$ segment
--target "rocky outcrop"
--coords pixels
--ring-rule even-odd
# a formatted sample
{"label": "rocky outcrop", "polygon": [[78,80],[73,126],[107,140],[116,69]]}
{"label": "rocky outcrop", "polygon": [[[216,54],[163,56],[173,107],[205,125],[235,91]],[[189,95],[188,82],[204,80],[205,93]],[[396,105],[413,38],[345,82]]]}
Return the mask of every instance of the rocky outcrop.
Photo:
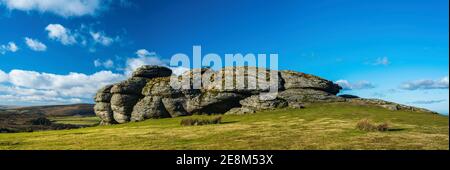
{"label": "rocky outcrop", "polygon": [[[132,121],[140,121],[148,119],[166,118],[199,114],[245,114],[254,113],[258,111],[289,107],[294,108],[303,108],[305,103],[328,102],[358,102],[365,103],[374,102],[356,98],[351,98],[336,96],[342,88],[332,82],[313,75],[291,71],[274,71],[252,67],[226,67],[220,70],[216,71],[207,68],[190,70],[179,76],[172,75],[171,70],[165,67],[157,66],[142,66],[135,71],[129,79],[115,84],[106,86],[98,91],[95,97],[95,113],[102,120],[100,124],[109,124],[124,123]],[[415,110],[402,105],[394,105],[390,103],[377,103],[391,110],[400,109],[406,109]],[[274,91],[279,94],[271,98],[260,94]],[[180,86],[185,79],[191,82],[183,85],[192,88],[173,88],[177,85]],[[202,89],[192,89],[195,85],[194,80],[201,85]],[[270,83],[278,85],[275,89],[270,89]],[[202,78],[193,79],[195,74],[199,74]]]}
{"label": "rocky outcrop", "polygon": [[439,114],[437,112],[429,111],[431,110],[416,107],[405,105],[387,101],[382,100],[378,99],[374,99],[356,98],[351,98],[346,100],[347,102],[354,103],[360,105],[372,105],[384,108],[390,110],[394,111],[401,110],[411,111],[418,112],[426,112],[435,114]]}

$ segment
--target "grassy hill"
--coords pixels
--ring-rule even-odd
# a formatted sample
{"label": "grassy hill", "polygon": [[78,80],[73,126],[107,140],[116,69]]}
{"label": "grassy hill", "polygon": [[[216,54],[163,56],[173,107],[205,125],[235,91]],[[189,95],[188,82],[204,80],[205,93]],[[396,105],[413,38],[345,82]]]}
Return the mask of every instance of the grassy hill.
{"label": "grassy hill", "polygon": [[[71,126],[70,124],[78,125],[71,122],[69,125],[39,124],[32,123],[36,120],[40,118],[65,119],[72,117],[72,119],[95,116],[93,108],[94,104],[73,104],[71,105],[60,105],[40,106],[20,107],[8,106],[0,107],[0,133],[9,132],[24,132],[41,130],[62,129],[76,128],[79,126]],[[58,122],[60,123],[67,124],[64,122]],[[89,125],[93,125],[90,122]]]}
{"label": "grassy hill", "polygon": [[91,115],[91,116],[95,115],[93,108],[95,106],[92,104],[74,104],[70,105],[60,105],[38,106],[21,107],[15,106],[0,106],[0,113],[17,114],[38,114],[46,116],[63,116],[84,115]]}
{"label": "grassy hill", "polygon": [[[313,104],[304,109],[285,109],[273,111],[261,112],[249,115],[222,115],[222,124],[198,126],[181,126],[180,122],[184,117],[152,120],[148,120],[141,122],[116,125],[91,127],[78,129],[24,133],[18,133],[0,134],[0,149],[133,149],[263,149],[396,149],[449,149],[449,120],[447,116],[427,113],[400,111],[390,111],[380,107],[355,105],[344,103],[331,103],[329,104]],[[359,130],[355,128],[358,121],[366,118],[378,122],[388,122],[391,130],[383,132],[368,132]],[[76,123],[83,123],[83,119],[78,119]],[[209,117],[202,115],[197,115],[192,117]],[[92,122],[96,118],[91,118],[86,120]]]}

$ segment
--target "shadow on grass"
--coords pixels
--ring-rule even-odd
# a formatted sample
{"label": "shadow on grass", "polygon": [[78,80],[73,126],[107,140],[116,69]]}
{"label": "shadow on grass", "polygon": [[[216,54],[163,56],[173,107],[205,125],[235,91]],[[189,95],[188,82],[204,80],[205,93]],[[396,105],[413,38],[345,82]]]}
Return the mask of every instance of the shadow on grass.
{"label": "shadow on grass", "polygon": [[398,131],[402,131],[406,129],[400,128],[391,128],[389,129],[388,130],[388,131],[392,131],[393,132]]}

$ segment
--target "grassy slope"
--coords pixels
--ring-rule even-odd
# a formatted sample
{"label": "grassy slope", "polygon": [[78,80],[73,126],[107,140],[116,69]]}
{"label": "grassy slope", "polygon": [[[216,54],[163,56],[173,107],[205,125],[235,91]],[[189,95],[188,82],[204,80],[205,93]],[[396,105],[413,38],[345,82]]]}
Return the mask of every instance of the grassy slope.
{"label": "grassy slope", "polygon": [[[449,150],[449,120],[447,116],[435,115],[427,113],[420,113],[397,111],[389,111],[382,108],[370,106],[357,106],[340,103],[333,104],[316,104],[300,110],[290,109],[256,113],[257,114],[239,116],[235,115],[226,115],[222,117],[223,124],[201,126],[183,127],[178,124],[182,118],[151,120],[141,122],[110,126],[93,127],[80,129],[68,130],[10,134],[0,134],[0,149],[444,149]],[[387,121],[391,123],[393,130],[386,132],[363,132],[355,129],[356,122],[363,118],[368,118],[378,122]]]}
{"label": "grassy slope", "polygon": [[94,116],[59,116],[57,117],[47,117],[51,120],[55,122],[54,123],[66,124],[81,125],[85,125],[90,126],[98,124],[100,120],[98,117]]}

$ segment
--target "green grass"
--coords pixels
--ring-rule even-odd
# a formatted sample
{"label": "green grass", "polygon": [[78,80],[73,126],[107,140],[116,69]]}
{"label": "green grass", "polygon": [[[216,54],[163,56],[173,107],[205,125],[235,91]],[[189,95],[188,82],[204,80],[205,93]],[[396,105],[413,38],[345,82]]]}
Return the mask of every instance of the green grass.
{"label": "green grass", "polygon": [[[341,103],[333,103],[331,104],[315,104],[303,109],[286,109],[274,111],[261,112],[249,115],[222,115],[222,124],[217,124],[201,126],[181,126],[180,122],[184,117],[152,120],[118,125],[93,127],[69,130],[8,134],[0,134],[0,149],[124,149],[128,150],[145,149],[259,149],[263,150],[270,149],[440,149],[449,150],[449,120],[447,116],[424,113],[400,111],[389,111],[382,108],[371,106],[360,106]],[[355,129],[357,122],[364,118],[370,119],[376,122],[389,122],[391,130],[384,132],[368,132]],[[197,115],[192,118],[206,118],[209,116],[201,116]]]}
{"label": "green grass", "polygon": [[98,117],[94,116],[66,116],[64,117],[49,117],[50,120],[54,121],[54,123],[67,124],[81,125],[85,125],[89,126],[98,124],[100,120]]}

